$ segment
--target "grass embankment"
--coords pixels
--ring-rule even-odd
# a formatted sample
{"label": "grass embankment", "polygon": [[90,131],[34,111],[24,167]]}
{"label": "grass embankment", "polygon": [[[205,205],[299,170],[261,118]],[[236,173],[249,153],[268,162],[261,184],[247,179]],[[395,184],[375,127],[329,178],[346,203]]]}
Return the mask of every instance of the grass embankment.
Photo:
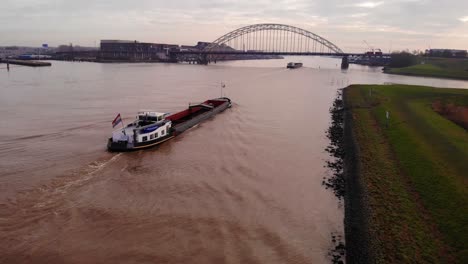
{"label": "grass embankment", "polygon": [[[433,103],[438,101],[453,102],[464,107],[468,107],[468,90],[454,89],[440,89],[428,87],[399,85],[354,85],[345,89],[344,96],[351,129],[346,129],[353,137],[357,151],[350,154],[355,154],[357,169],[348,174],[359,181],[363,198],[359,205],[358,211],[364,213],[359,216],[354,213],[353,218],[365,217],[355,220],[367,223],[365,232],[358,231],[351,235],[368,235],[368,247],[363,246],[363,250],[369,250],[369,262],[388,263],[468,263],[468,198],[467,194],[468,166],[468,135],[466,130],[433,110]],[[354,192],[348,188],[347,199],[353,199]],[[386,111],[391,113],[387,128]],[[354,155],[346,154],[348,158]]]}
{"label": "grass embankment", "polygon": [[448,78],[468,80],[468,59],[439,58],[422,58],[421,61],[425,64],[420,64],[407,67],[399,68],[388,68],[384,70],[385,73],[407,75],[418,76],[422,76],[444,78]]}

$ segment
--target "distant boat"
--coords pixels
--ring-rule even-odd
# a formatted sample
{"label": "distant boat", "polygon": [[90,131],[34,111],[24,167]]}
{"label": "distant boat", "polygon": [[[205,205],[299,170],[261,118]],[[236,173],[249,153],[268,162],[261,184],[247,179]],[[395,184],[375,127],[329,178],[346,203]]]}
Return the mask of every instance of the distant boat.
{"label": "distant boat", "polygon": [[294,62],[290,62],[287,64],[287,68],[292,69],[294,69],[302,67],[304,65],[301,63]]}

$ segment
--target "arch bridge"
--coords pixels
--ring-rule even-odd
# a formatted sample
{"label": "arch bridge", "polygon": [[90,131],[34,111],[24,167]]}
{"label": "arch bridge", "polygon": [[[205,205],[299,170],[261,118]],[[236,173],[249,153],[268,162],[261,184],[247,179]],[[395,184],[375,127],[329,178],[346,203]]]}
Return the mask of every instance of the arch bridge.
{"label": "arch bridge", "polygon": [[254,24],[237,29],[222,36],[202,48],[181,50],[172,53],[176,60],[183,61],[197,60],[199,63],[206,64],[212,61],[221,60],[226,60],[240,58],[274,58],[283,55],[318,56],[337,56],[346,57],[352,55],[363,55],[357,54],[346,53],[336,45],[330,41],[314,33],[297,27],[280,24]]}
{"label": "arch bridge", "polygon": [[230,32],[217,39],[204,49],[206,51],[213,51],[227,49],[231,48],[245,52],[252,51],[287,52],[294,53],[316,52],[325,53],[343,53],[343,51],[331,42],[318,35],[303,29],[293,26],[278,24],[256,24],[243,27]]}

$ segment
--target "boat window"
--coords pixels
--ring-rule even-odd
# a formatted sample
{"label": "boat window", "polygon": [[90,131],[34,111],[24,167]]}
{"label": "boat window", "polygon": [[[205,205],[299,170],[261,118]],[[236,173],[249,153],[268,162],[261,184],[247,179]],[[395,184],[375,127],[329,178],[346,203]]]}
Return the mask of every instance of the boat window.
{"label": "boat window", "polygon": [[143,141],[147,141],[147,136],[143,136],[145,137],[142,137],[142,141],[145,142]]}
{"label": "boat window", "polygon": [[155,138],[159,137],[158,136],[158,132],[155,133]]}
{"label": "boat window", "polygon": [[150,139],[154,139],[154,134],[151,134],[150,137]]}
{"label": "boat window", "polygon": [[164,135],[165,134],[165,130],[162,130],[161,135]]}

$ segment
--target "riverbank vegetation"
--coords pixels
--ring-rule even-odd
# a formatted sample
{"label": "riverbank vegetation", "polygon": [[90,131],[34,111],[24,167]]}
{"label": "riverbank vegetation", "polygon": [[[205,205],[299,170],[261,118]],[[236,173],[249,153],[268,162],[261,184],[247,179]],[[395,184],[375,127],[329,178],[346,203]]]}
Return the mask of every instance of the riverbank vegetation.
{"label": "riverbank vegetation", "polygon": [[[456,117],[460,122],[455,122],[440,110],[444,106],[451,105],[458,109],[468,109],[468,90],[454,89],[441,89],[428,87],[401,85],[353,85],[344,90],[346,116],[345,138],[351,134],[356,149],[355,153],[347,153],[346,158],[355,156],[355,167],[347,170],[347,182],[359,181],[360,190],[356,190],[363,195],[358,204],[354,203],[346,211],[363,212],[350,217],[366,219],[345,219],[346,222],[365,222],[366,230],[353,230],[348,227],[346,236],[348,253],[352,258],[358,256],[358,252],[349,252],[349,237],[354,241],[360,241],[355,236],[367,236],[366,244],[353,247],[353,251],[364,249],[369,263],[468,263],[468,191],[467,186],[468,172],[468,137],[467,130],[459,124],[467,120],[461,115]],[[345,200],[353,200],[354,190],[347,188]]]}
{"label": "riverbank vegetation", "polygon": [[415,55],[407,52],[397,52],[391,54],[391,58],[389,66],[391,68],[398,68],[407,67],[418,64],[419,63],[418,56]]}
{"label": "riverbank vegetation", "polygon": [[[439,58],[417,57],[408,53],[407,56],[400,55],[397,60],[390,65],[390,67],[384,69],[385,73],[406,75],[419,76],[446,78],[461,79],[468,80],[468,59],[454,58]],[[394,58],[392,55],[392,61]],[[407,66],[400,66],[405,65]]]}

